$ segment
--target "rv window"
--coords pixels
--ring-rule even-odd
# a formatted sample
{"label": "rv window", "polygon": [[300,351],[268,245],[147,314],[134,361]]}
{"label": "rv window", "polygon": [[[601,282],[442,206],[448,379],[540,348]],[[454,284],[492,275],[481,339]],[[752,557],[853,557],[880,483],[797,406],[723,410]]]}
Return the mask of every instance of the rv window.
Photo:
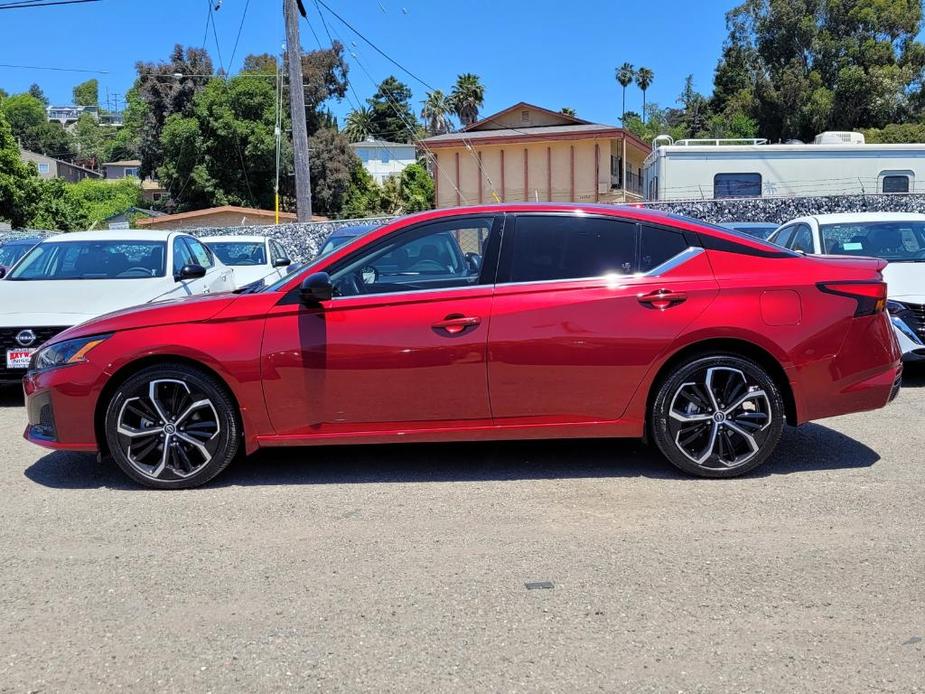
{"label": "rv window", "polygon": [[908,175],[885,175],[882,179],[882,193],[908,193],[910,188],[910,181]]}
{"label": "rv window", "polygon": [[721,173],[714,176],[714,182],[713,197],[717,199],[724,198],[761,197],[762,191],[762,176],[757,173]]}

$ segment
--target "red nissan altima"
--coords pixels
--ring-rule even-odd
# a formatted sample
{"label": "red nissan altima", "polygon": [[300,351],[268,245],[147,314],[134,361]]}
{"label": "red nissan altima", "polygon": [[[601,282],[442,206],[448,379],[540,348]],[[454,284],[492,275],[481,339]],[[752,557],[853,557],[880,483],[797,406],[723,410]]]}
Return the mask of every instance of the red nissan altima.
{"label": "red nissan altima", "polygon": [[582,437],[647,437],[682,471],[708,477],[731,477],[752,470],[772,454],[785,425],[886,406],[899,388],[900,355],[886,311],[881,259],[801,255],[753,238],[684,218],[628,207],[525,204],[431,211],[401,219],[361,237],[260,292],[192,298],[131,309],[98,318],[63,332],[35,354],[26,381],[29,440],[48,448],[103,452],[140,484],[162,488],[194,487],[214,478],[239,454],[265,447],[395,442]]}

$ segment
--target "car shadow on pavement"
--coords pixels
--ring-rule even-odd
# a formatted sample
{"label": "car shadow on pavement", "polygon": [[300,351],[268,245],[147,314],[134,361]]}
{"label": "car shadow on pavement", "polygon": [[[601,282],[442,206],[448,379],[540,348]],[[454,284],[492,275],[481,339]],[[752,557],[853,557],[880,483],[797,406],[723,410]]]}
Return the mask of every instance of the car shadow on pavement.
{"label": "car shadow on pavement", "polygon": [[24,407],[24,398],[21,386],[15,385],[10,386],[0,385],[0,408],[11,407]]}
{"label": "car shadow on pavement", "polygon": [[904,364],[903,373],[902,388],[918,388],[925,387],[925,363],[913,362]]}
{"label": "car shadow on pavement", "polygon": [[[235,463],[208,487],[223,486],[479,481],[636,477],[698,481],[674,469],[654,448],[633,440],[584,439],[572,440],[310,447],[291,449],[268,449]],[[881,457],[867,446],[835,430],[812,423],[798,429],[786,428],[782,441],[770,460],[749,476],[758,477],[806,472],[871,467]],[[24,472],[27,478],[43,486],[62,489],[112,488],[117,489],[139,489],[110,462],[99,463],[94,455],[55,452],[39,459]]]}

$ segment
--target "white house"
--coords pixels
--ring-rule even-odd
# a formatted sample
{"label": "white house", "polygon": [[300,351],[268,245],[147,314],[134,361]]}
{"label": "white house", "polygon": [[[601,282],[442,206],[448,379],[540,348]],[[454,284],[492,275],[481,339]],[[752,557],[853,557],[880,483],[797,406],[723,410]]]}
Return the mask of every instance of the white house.
{"label": "white house", "polygon": [[827,132],[816,137],[814,143],[769,144],[763,139],[737,140],[682,140],[675,142],[665,135],[657,138],[644,164],[643,182],[646,199],[656,201],[703,199],[811,196],[874,193],[896,193],[925,192],[925,144],[866,144],[862,134],[850,132]]}
{"label": "white house", "polygon": [[402,171],[406,167],[416,161],[416,149],[414,144],[387,142],[389,141],[376,140],[370,137],[361,142],[351,143],[351,147],[363,163],[364,167],[373,178],[380,184],[387,178]]}

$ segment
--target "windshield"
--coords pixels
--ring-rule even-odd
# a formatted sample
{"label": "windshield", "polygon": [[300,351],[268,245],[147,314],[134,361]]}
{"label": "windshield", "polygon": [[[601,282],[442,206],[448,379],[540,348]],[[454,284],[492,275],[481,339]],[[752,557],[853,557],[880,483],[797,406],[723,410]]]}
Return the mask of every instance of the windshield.
{"label": "windshield", "polygon": [[234,266],[253,266],[266,264],[266,254],[265,245],[261,242],[210,242],[206,241],[207,245],[219,258],[225,265]]}
{"label": "windshield", "polygon": [[112,279],[139,279],[165,276],[166,243],[162,242],[120,240],[116,241],[80,241],[44,242],[33,248],[19,263],[6,279],[23,281],[38,280],[89,280]]}
{"label": "windshield", "polygon": [[351,241],[356,240],[360,236],[340,236],[338,237],[333,237],[328,239],[319,252],[318,257],[323,256]]}
{"label": "windshield", "polygon": [[29,250],[32,246],[25,244],[9,244],[0,247],[0,266],[9,268]]}
{"label": "windshield", "polygon": [[833,254],[877,257],[893,262],[908,262],[925,261],[925,221],[911,220],[909,221],[875,222],[864,222],[821,225],[821,230],[823,245],[826,253]]}

